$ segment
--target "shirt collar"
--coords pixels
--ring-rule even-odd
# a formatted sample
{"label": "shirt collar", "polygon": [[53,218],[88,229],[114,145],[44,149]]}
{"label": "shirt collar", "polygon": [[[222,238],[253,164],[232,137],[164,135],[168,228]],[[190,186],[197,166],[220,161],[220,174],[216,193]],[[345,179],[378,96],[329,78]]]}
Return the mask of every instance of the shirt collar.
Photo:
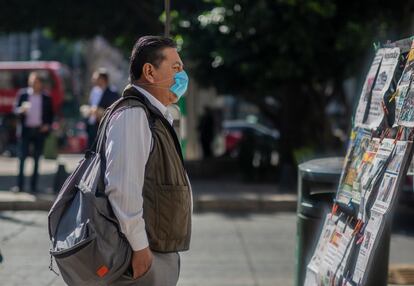
{"label": "shirt collar", "polygon": [[140,92],[149,100],[151,104],[157,108],[169,122],[172,126],[173,121],[173,117],[172,116],[168,110],[168,108],[164,105],[157,99],[146,90],[145,89],[134,84],[132,85]]}
{"label": "shirt collar", "polygon": [[28,87],[30,88],[27,88],[27,93],[29,96],[36,95],[40,95],[40,93],[35,94],[32,87]]}

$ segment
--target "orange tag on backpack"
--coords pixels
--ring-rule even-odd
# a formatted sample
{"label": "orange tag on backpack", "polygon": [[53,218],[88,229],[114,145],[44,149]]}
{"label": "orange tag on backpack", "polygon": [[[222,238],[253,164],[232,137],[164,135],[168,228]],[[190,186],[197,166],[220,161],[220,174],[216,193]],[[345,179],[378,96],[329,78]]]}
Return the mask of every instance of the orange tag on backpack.
{"label": "orange tag on backpack", "polygon": [[105,266],[101,266],[96,272],[97,275],[102,278],[103,277],[109,272],[109,269],[104,265]]}

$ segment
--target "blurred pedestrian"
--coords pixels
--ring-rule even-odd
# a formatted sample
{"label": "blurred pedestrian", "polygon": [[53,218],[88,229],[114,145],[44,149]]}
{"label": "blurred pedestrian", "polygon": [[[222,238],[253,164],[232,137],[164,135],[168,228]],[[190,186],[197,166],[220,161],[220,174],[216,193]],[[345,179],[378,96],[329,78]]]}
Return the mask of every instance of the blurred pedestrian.
{"label": "blurred pedestrian", "polygon": [[110,83],[109,74],[105,68],[100,68],[93,73],[92,78],[93,87],[91,90],[89,100],[89,106],[81,106],[81,112],[87,119],[88,147],[90,149],[96,137],[100,119],[101,119],[106,108],[107,108],[114,102],[119,98],[119,94],[111,88]]}
{"label": "blurred pedestrian", "polygon": [[212,109],[210,107],[206,106],[204,108],[204,112],[200,119],[198,128],[199,132],[200,143],[201,143],[203,154],[203,158],[208,158],[212,156],[212,144],[215,134],[214,135],[215,127],[215,123]]}
{"label": "blurred pedestrian", "polygon": [[36,72],[32,72],[29,76],[28,81],[28,88],[20,92],[15,103],[14,113],[19,117],[18,135],[19,141],[19,157],[20,161],[19,168],[19,173],[17,181],[17,186],[13,188],[13,191],[24,191],[24,170],[25,160],[29,153],[30,147],[33,146],[32,153],[34,164],[33,172],[30,183],[30,191],[35,193],[37,190],[39,159],[43,152],[44,141],[51,129],[51,125],[53,120],[53,116],[52,99],[43,91],[43,80],[40,74]]}
{"label": "blurred pedestrian", "polygon": [[138,101],[130,101],[136,106],[121,108],[114,113],[109,123],[105,150],[107,166],[105,174],[106,191],[115,214],[119,221],[121,230],[130,244],[133,251],[130,269],[113,285],[168,286],[176,286],[180,271],[180,256],[178,252],[188,250],[191,236],[191,221],[192,203],[191,186],[183,164],[183,158],[179,141],[173,127],[173,118],[166,107],[178,101],[188,87],[188,78],[174,42],[167,38],[151,36],[139,38],[133,49],[130,64],[131,85],[127,86],[123,93],[124,97],[137,97]]}

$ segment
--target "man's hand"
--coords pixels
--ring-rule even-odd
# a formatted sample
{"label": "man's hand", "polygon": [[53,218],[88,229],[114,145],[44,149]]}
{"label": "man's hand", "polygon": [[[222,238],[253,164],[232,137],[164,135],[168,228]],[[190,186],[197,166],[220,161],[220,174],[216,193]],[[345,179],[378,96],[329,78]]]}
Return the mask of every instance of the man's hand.
{"label": "man's hand", "polygon": [[133,251],[131,264],[132,262],[133,275],[133,279],[137,279],[145,274],[150,268],[152,263],[153,257],[151,250],[148,247],[138,251]]}
{"label": "man's hand", "polygon": [[24,101],[21,105],[17,110],[18,114],[25,114],[29,111],[31,107],[31,103],[27,101]]}
{"label": "man's hand", "polygon": [[48,132],[50,128],[49,125],[45,124],[43,125],[42,125],[40,129],[40,133],[44,133]]}

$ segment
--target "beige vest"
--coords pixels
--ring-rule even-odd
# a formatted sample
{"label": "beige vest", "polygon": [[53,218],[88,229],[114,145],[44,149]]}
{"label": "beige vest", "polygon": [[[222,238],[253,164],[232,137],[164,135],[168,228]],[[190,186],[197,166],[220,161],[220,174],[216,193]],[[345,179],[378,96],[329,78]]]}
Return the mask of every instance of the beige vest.
{"label": "beige vest", "polygon": [[[143,208],[145,224],[150,247],[152,250],[160,252],[172,252],[188,250],[191,236],[191,225],[192,203],[191,187],[184,167],[181,149],[177,136],[173,128],[160,112],[133,86],[127,86],[123,93],[123,97],[130,96],[137,96],[141,101],[141,103],[135,100],[127,100],[123,105],[127,108],[142,107],[146,112],[153,138],[153,143],[151,152],[146,165],[143,189]],[[131,128],[135,127],[132,122]]]}

